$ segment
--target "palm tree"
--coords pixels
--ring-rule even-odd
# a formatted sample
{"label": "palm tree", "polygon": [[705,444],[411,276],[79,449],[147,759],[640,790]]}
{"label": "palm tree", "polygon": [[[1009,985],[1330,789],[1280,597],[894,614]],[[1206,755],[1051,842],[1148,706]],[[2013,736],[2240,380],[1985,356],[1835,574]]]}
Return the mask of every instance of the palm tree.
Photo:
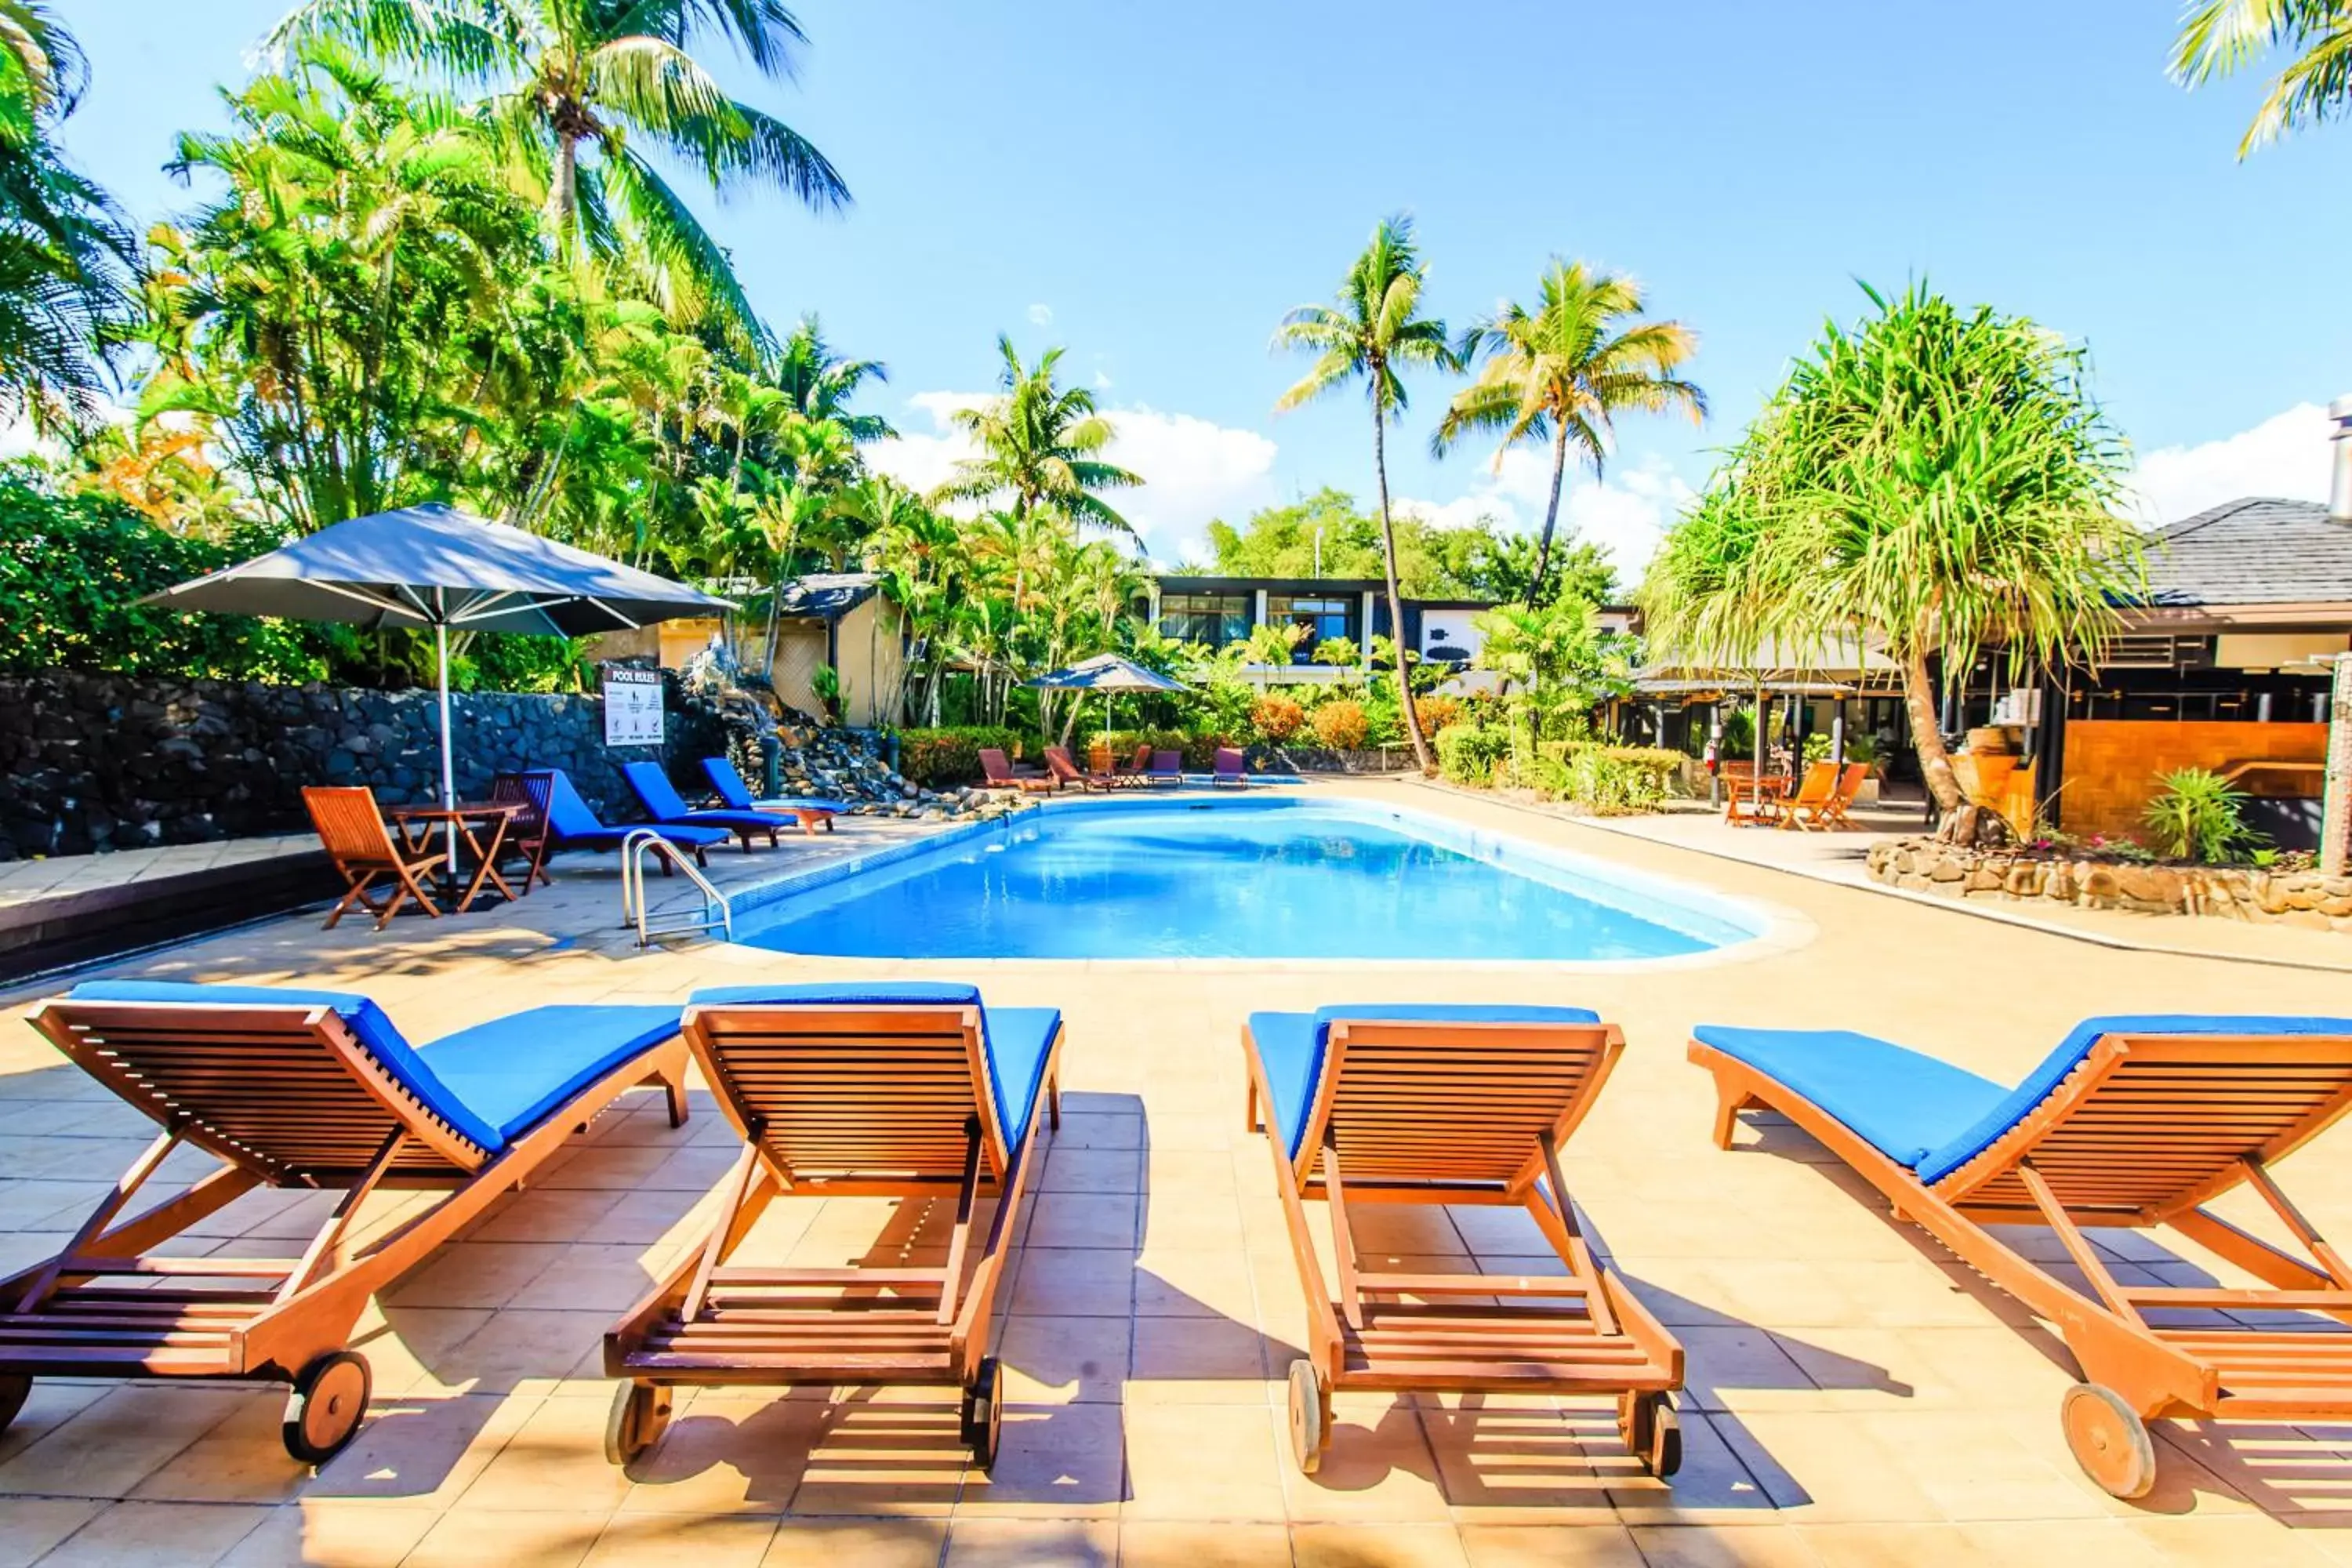
{"label": "palm tree", "polygon": [[804,419],[835,421],[858,444],[890,438],[897,433],[880,415],[851,413],[847,405],[866,382],[887,383],[887,368],[879,361],[845,359],[825,342],[816,315],[804,315],[762,369],[762,379],[784,394],[793,408]]}
{"label": "palm tree", "polygon": [[2184,16],[2171,55],[2170,68],[2175,79],[2193,88],[2240,70],[2274,47],[2294,56],[2272,83],[2239,147],[2240,158],[2288,132],[2339,117],[2352,108],[2352,0],[2195,0]]}
{"label": "palm tree", "polygon": [[1142,485],[1141,477],[1102,458],[1116,432],[1110,421],[1099,414],[1091,392],[1082,387],[1057,387],[1055,379],[1063,350],[1045,350],[1034,366],[1024,366],[1008,336],[999,335],[1001,395],[981,408],[957,410],[954,422],[981,447],[982,456],[960,462],[954,474],[934,492],[934,500],[984,500],[1009,495],[1013,515],[1024,518],[1044,507],[1064,515],[1075,525],[1095,527],[1134,539],[1134,527],[1094,492]]}
{"label": "palm tree", "polygon": [[96,416],[104,373],[100,353],[131,315],[130,279],[137,246],[128,226],[106,193],[63,161],[50,134],[76,108],[88,71],[73,37],[33,0],[0,0],[0,413],[28,416],[37,426],[88,423]]}
{"label": "palm tree", "polygon": [[[1334,305],[1306,304],[1287,312],[1274,336],[1275,348],[1309,351],[1318,356],[1307,374],[1277,400],[1276,412],[1293,408],[1362,377],[1372,416],[1386,594],[1392,633],[1402,640],[1404,626],[1394,530],[1385,468],[1385,426],[1408,405],[1400,370],[1414,366],[1457,367],[1444,322],[1419,314],[1426,270],[1413,243],[1412,220],[1402,215],[1382,220],[1349,269]],[[1395,661],[1402,715],[1419,765],[1424,773],[1434,773],[1434,759],[1413,702],[1406,658]]]}
{"label": "palm tree", "polygon": [[1917,284],[1893,300],[1870,291],[1877,314],[1853,330],[1832,325],[1749,428],[1706,493],[1667,536],[1643,590],[1653,640],[1695,663],[1752,660],[1766,645],[1807,645],[1830,637],[1868,638],[1900,667],[1923,773],[1938,806],[1948,813],[1965,803],[1940,735],[1927,656],[1937,654],[1948,683],[1965,674],[1987,647],[2004,652],[2013,673],[2091,658],[2116,624],[2116,608],[2143,595],[2140,536],[2118,513],[2126,453],[2083,383],[2087,356],[2033,322],[1980,307],[1966,313]]}
{"label": "palm tree", "polygon": [[1475,381],[1452,400],[1432,443],[1440,456],[1472,429],[1501,432],[1494,463],[1499,468],[1505,453],[1521,441],[1548,441],[1551,451],[1551,484],[1528,602],[1541,603],[1556,528],[1565,469],[1572,448],[1600,479],[1618,412],[1685,410],[1696,423],[1706,415],[1705,393],[1675,374],[1696,349],[1696,334],[1678,321],[1640,320],[1645,308],[1642,287],[1630,278],[1554,258],[1542,276],[1538,304],[1533,311],[1513,301],[1469,329],[1460,350],[1464,361],[1486,360]]}
{"label": "palm tree", "polygon": [[729,257],[640,150],[657,147],[722,191],[747,183],[782,191],[823,212],[848,205],[847,186],[817,148],[782,121],[730,96],[688,48],[706,35],[733,45],[770,80],[788,80],[805,34],[779,0],[301,0],[270,34],[269,47],[281,49],[321,35],[350,38],[374,53],[488,87],[486,110],[543,195],[550,226],[566,253],[634,271],[678,316],[694,317],[706,304],[753,338],[761,334]]}

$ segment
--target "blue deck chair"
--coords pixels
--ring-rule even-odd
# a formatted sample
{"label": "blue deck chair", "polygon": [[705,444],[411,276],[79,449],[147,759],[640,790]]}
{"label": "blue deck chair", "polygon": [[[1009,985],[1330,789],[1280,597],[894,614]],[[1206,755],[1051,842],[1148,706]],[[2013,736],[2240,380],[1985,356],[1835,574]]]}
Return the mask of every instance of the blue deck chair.
{"label": "blue deck chair", "polygon": [[[1301,1471],[1315,1472],[1330,1438],[1330,1397],[1336,1389],[1607,1394],[1616,1399],[1621,1437],[1654,1476],[1671,1476],[1682,1452],[1673,1393],[1683,1384],[1683,1348],[1601,1262],[1584,1237],[1560,1173],[1559,1149],[1593,1103],[1623,1045],[1620,1031],[1588,1010],[1569,1007],[1391,1004],[1250,1015],[1244,1030],[1250,1129],[1266,1128],[1309,1319],[1310,1355],[1289,1367],[1290,1438]],[[1523,1205],[1565,1269],[1528,1277],[1383,1272],[1360,1268],[1348,1206],[1353,1201]],[[1328,1200],[1340,1299],[1334,1304],[1305,1218],[1307,1195]]]}
{"label": "blue deck chair", "polygon": [[[2086,1473],[2116,1497],[2141,1498],[2155,1485],[2156,1457],[2146,1422],[2164,1416],[2308,1423],[2352,1415],[2352,1271],[2284,1194],[2269,1168],[2352,1108],[2352,1018],[2188,1015],[2093,1017],[2081,1023],[2014,1089],[1874,1037],[1845,1031],[1697,1027],[1688,1055],[1717,1079],[1716,1142],[1730,1148],[1740,1110],[1755,1106],[1782,1113],[1875,1185],[1894,1208],[2062,1332],[2082,1372],[2061,1408],[2067,1442]],[[2118,1281],[2088,1233],[2168,1226],[2266,1288],[2146,1285]],[[2305,1254],[2299,1257],[2214,1215],[2204,1205],[2242,1184],[2252,1188]],[[1987,1227],[2049,1226],[2083,1279],[2077,1289]]]}
{"label": "blue deck chair", "polygon": [[[709,1233],[605,1338],[606,1374],[620,1379],[607,1433],[607,1458],[625,1465],[656,1441],[667,1419],[673,1386],[734,1384],[945,1384],[962,1389],[961,1435],[982,1469],[994,1462],[1003,1378],[990,1348],[995,1292],[1044,1117],[1057,1127],[1060,1014],[1053,1008],[988,1008],[970,985],[904,983],[736,986],[697,991],[683,1020],[687,1045],[745,1147]],[[730,1257],[777,1194],[953,1198],[955,1223],[943,1267],[790,1269],[730,1267]],[[974,1237],[977,1207],[984,1196],[996,1200],[983,1236]]]}
{"label": "blue deck chair", "polygon": [[[349,1340],[369,1300],[523,1181],[631,1086],[656,1082],[666,1090],[672,1126],[683,1123],[686,1060],[677,1006],[541,1006],[495,1019],[415,1047],[365,995],[285,987],[139,982],[89,983],[35,1009],[29,1021],[68,1058],[163,1129],[56,1255],[0,1284],[0,1427],[20,1409],[35,1376],[274,1380],[292,1384],[280,1436],[297,1461],[320,1465],[352,1440],[368,1406],[370,1371]],[[293,1258],[194,1257],[164,1244],[255,1187],[341,1190],[344,1197]],[[119,1218],[138,1189],[184,1143],[225,1162],[183,1193],[127,1221]],[[372,1191],[442,1189],[438,1204],[373,1236],[352,1223]]]}
{"label": "blue deck chair", "polygon": [[738,812],[759,811],[793,816],[805,834],[820,828],[831,831],[842,803],[816,797],[779,797],[755,800],[749,786],[731,761],[724,757],[705,757],[700,763],[715,795],[725,807]]}
{"label": "blue deck chair", "polygon": [[688,806],[659,763],[648,761],[624,763],[621,771],[626,783],[654,820],[666,826],[691,826],[718,829],[736,835],[747,854],[761,835],[772,847],[779,844],[783,821],[778,815],[751,810],[696,810]]}
{"label": "blue deck chair", "polygon": [[[608,826],[596,816],[562,769],[528,769],[520,775],[547,830],[550,849],[578,848],[593,851],[620,849],[633,832],[652,831],[676,848],[690,851],[698,866],[707,865],[706,850],[727,841],[729,835],[723,828],[651,823]],[[661,861],[662,875],[671,874],[667,859]]]}

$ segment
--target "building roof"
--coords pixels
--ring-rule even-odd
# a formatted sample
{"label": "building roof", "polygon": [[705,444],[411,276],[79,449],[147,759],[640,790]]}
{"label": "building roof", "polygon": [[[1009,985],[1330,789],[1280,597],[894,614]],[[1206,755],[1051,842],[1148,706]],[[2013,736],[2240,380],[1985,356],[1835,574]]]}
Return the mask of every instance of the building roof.
{"label": "building roof", "polygon": [[879,574],[868,573],[808,574],[782,584],[778,601],[780,615],[792,618],[835,621],[876,594],[881,580]]}
{"label": "building roof", "polygon": [[2164,528],[2151,543],[2147,561],[2152,605],[2162,607],[2331,603],[2352,605],[2352,525],[2330,519],[2326,503],[2254,497],[2228,502]]}

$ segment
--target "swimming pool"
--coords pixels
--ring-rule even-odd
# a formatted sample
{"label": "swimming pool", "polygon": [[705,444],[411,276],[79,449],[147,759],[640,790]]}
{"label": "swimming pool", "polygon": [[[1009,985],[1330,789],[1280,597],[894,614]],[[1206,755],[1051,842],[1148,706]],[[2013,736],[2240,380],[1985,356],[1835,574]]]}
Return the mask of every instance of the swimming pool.
{"label": "swimming pool", "polygon": [[773,950],[818,955],[932,958],[1174,958],[1595,961],[1677,957],[1757,938],[1768,922],[1746,906],[1522,840],[1471,831],[1438,816],[1355,802],[1243,797],[1219,800],[1115,800],[1059,805],[915,847],[884,865],[818,871],[771,904],[739,913],[736,941]]}

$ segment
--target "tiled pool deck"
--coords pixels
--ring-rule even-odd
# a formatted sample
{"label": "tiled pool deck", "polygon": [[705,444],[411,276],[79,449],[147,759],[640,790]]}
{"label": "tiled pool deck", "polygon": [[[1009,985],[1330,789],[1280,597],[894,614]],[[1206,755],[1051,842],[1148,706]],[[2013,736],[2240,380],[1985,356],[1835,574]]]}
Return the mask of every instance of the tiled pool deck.
{"label": "tiled pool deck", "polygon": [[[1849,1026],[1890,1034],[1999,1078],[2014,1078],[2084,1013],[2144,1009],[2346,1011],[2342,975],[2108,949],[1420,791],[1413,805],[1787,907],[1813,926],[1812,941],[1765,959],[1651,973],[1381,969],[1304,973],[1109,963],[888,964],[707,948],[639,954],[618,936],[611,881],[577,874],[505,915],[320,932],[312,918],[279,921],[127,966],[141,975],[319,983],[370,991],[418,1038],[542,1001],[673,1000],[716,981],[915,974],[974,978],[993,1002],[1065,1009],[1066,1105],[1012,1276],[1002,1345],[1011,1384],[1002,1458],[992,1478],[965,1468],[945,1395],[721,1391],[684,1399],[663,1445],[626,1474],[605,1464],[598,1336],[683,1243],[734,1148],[706,1097],[675,1133],[645,1094],[392,1292],[362,1330],[377,1402],[356,1445],[312,1477],[278,1447],[279,1392],[254,1387],[44,1383],[0,1445],[0,1564],[540,1564],[970,1563],[1385,1564],[2352,1563],[2352,1429],[2159,1427],[2162,1481],[2141,1506],[2112,1501],[2076,1473],[2055,1418],[2070,1373],[2056,1341],[1886,1213],[1847,1173],[1784,1125],[1752,1126],[1734,1152],[1711,1148],[1709,1085],[1682,1057],[1694,1022]],[[1622,1023],[1631,1048],[1566,1159],[1570,1185],[1618,1268],[1690,1350],[1686,1467],[1669,1489],[1634,1472],[1599,1409],[1543,1400],[1343,1398],[1325,1470],[1302,1479],[1286,1457],[1280,1378],[1304,1322],[1264,1141],[1243,1131],[1237,1030],[1246,1011],[1345,999],[1577,1001]],[[144,1127],[13,1018],[0,1021],[0,1269],[47,1254],[144,1140]],[[753,1245],[806,1263],[925,1254],[944,1217],[843,1199],[779,1204]],[[1416,1272],[1506,1262],[1541,1247],[1518,1221],[1372,1209],[1360,1226],[1370,1247]],[[206,1223],[199,1248],[268,1254],[315,1223],[317,1199],[256,1194]],[[2336,1132],[2286,1163],[2283,1176],[2324,1230],[2352,1233],[2352,1135]],[[2130,1249],[2116,1259],[2127,1279],[2213,1260]]]}

